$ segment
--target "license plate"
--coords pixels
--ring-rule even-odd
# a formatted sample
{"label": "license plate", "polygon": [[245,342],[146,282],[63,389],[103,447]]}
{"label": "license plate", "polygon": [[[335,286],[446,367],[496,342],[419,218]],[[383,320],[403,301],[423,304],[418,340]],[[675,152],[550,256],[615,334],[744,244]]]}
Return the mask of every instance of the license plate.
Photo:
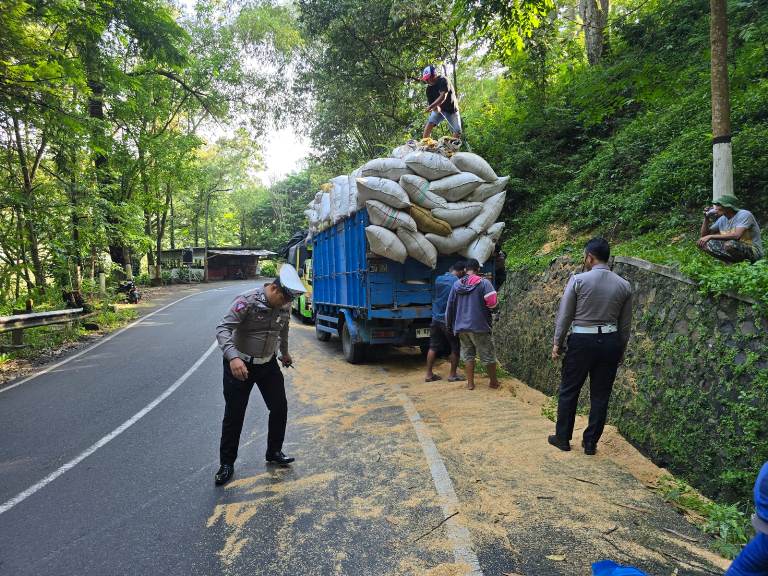
{"label": "license plate", "polygon": [[428,328],[420,328],[416,329],[416,337],[419,338],[426,338],[430,337],[430,329]]}

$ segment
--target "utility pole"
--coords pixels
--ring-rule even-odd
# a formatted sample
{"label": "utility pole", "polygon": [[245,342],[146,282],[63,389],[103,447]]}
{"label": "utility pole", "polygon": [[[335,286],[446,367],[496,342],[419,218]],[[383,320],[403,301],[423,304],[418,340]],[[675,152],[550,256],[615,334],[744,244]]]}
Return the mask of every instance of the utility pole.
{"label": "utility pole", "polygon": [[727,55],[728,35],[727,0],[710,0],[711,84],[711,94],[713,150],[713,201],[725,195],[733,195],[733,176],[728,69]]}

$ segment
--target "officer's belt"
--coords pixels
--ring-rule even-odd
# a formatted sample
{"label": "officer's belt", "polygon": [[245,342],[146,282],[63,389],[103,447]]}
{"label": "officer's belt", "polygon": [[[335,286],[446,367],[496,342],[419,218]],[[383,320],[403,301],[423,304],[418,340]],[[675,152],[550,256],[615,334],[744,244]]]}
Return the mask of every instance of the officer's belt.
{"label": "officer's belt", "polygon": [[618,331],[617,325],[605,324],[607,325],[591,326],[586,327],[584,326],[572,326],[572,333],[589,334],[601,334],[614,333]]}
{"label": "officer's belt", "polygon": [[257,357],[251,356],[238,352],[238,356],[245,362],[251,364],[257,364],[255,365],[265,364],[273,358],[274,353],[267,357]]}

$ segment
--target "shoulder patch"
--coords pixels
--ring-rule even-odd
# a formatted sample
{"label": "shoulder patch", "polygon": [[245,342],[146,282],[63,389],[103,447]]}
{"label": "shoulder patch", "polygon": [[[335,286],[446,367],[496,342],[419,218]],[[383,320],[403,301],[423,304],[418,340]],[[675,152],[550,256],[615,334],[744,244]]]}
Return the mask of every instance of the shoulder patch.
{"label": "shoulder patch", "polygon": [[238,313],[245,309],[248,305],[245,299],[239,298],[240,299],[236,300],[232,308],[234,312]]}

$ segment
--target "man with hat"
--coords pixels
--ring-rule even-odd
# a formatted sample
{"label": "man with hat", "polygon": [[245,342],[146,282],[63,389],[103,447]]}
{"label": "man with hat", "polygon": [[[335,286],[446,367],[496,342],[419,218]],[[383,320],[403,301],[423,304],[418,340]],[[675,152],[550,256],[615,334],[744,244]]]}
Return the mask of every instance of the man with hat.
{"label": "man with hat", "polygon": [[765,576],[768,572],[768,461],[762,466],[754,486],[755,513],[752,517],[752,524],[756,532],[755,537],[744,547],[727,572],[725,576]]}
{"label": "man with hat", "polygon": [[437,72],[434,65],[429,65],[422,71],[422,79],[427,85],[426,92],[428,103],[426,111],[430,114],[423,132],[423,138],[429,138],[433,129],[444,120],[448,123],[454,138],[460,138],[462,130],[461,125],[461,120],[454,90],[447,78]]}
{"label": "man with hat", "polygon": [[[734,195],[724,195],[715,200],[712,207],[705,211],[700,233],[700,238],[697,243],[700,249],[716,258],[728,263],[732,263],[744,261],[754,262],[763,257],[763,249],[761,238],[760,228],[753,214],[747,210],[739,208],[739,201]],[[710,224],[711,218],[716,220]]]}
{"label": "man with hat", "polygon": [[588,271],[572,275],[564,291],[556,321],[552,355],[553,360],[560,359],[569,327],[571,331],[562,365],[562,377],[559,392],[556,426],[556,434],[548,436],[548,442],[563,451],[569,451],[574,426],[579,395],[588,375],[590,379],[590,408],[588,425],[583,434],[582,446],[586,455],[594,455],[606,422],[609,401],[618,367],[622,360],[630,337],[632,313],[632,292],[630,283],[609,269],[610,246],[605,239],[597,237],[590,240],[584,248],[584,267]]}
{"label": "man with hat", "polygon": [[294,267],[283,263],[278,276],[273,282],[259,286],[236,297],[231,307],[217,328],[217,339],[224,358],[223,390],[225,399],[225,407],[220,445],[220,467],[215,477],[215,485],[221,485],[232,479],[246,408],[253,385],[258,386],[269,412],[266,462],[284,465],[294,462],[294,458],[285,455],[282,450],[287,418],[287,404],[283,376],[278,364],[276,353],[279,346],[280,361],[285,368],[293,365],[288,348],[288,338],[291,300],[306,290]]}

